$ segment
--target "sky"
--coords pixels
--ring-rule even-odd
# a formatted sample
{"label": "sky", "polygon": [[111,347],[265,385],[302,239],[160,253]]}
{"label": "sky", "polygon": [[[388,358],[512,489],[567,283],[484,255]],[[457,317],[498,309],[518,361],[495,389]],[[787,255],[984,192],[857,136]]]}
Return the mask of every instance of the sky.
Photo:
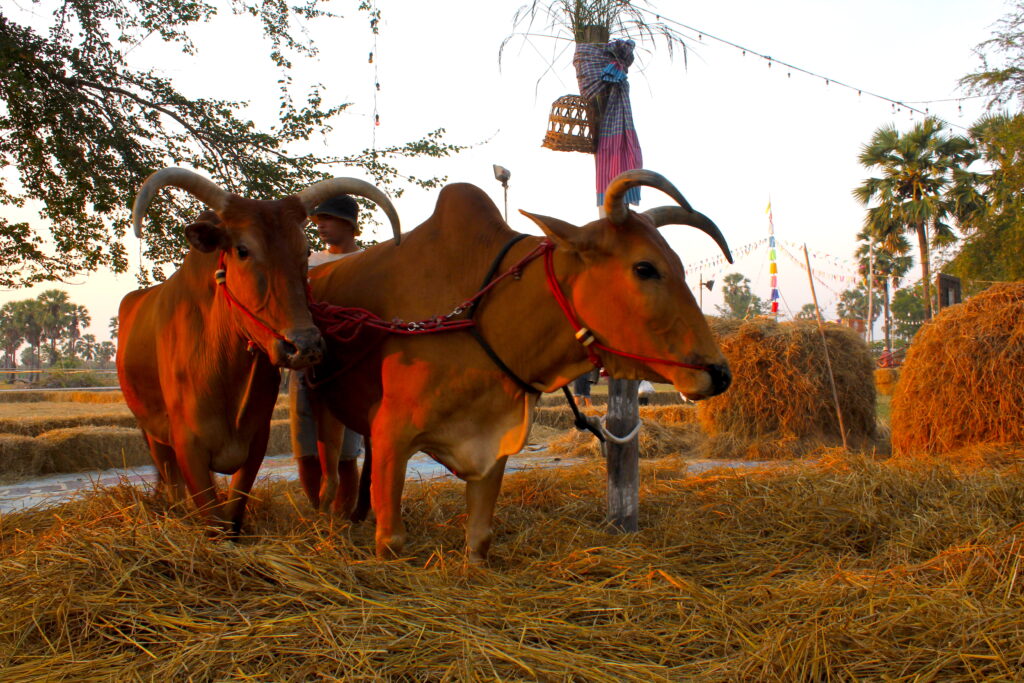
{"label": "sky", "polygon": [[[716,221],[735,251],[767,237],[769,200],[777,239],[787,245],[809,245],[819,298],[829,317],[845,282],[865,211],[850,192],[871,174],[856,161],[861,147],[878,127],[892,123],[905,130],[922,118],[865,93],[880,94],[941,116],[959,134],[981,114],[983,101],[964,97],[956,81],[980,66],[973,47],[990,36],[995,22],[1011,9],[1003,0],[796,0],[690,3],[662,0],[651,5],[681,32],[689,49],[670,55],[663,41],[638,46],[638,60],[630,70],[631,100],[645,167],[667,176],[695,207]],[[509,224],[520,232],[539,232],[517,209],[553,216],[581,225],[596,218],[593,156],[541,149],[551,103],[559,96],[578,93],[567,34],[540,17],[525,36],[513,36],[497,59],[503,40],[518,30],[512,19],[525,0],[439,0],[378,0],[383,25],[375,40],[355,2],[334,0],[327,5],[343,17],[317,20],[302,27],[321,50],[316,59],[295,58],[296,85],[323,83],[326,104],[351,103],[326,139],[310,140],[308,149],[336,154],[409,141],[442,126],[449,142],[473,146],[453,158],[402,162],[404,174],[438,175],[479,185],[502,207],[502,187],[493,177],[492,163],[509,168]],[[152,38],[130,52],[133,67],[157,67],[190,95],[248,101],[245,114],[261,125],[272,125],[277,105],[276,73],[256,22],[224,10],[214,21],[191,31],[199,52],[191,57]],[[700,263],[719,254],[712,240],[696,230],[681,226],[662,229],[688,269],[689,286],[736,270],[750,278],[756,295],[769,298],[767,248],[752,249],[731,268]],[[107,323],[123,296],[138,286],[131,274],[85,274],[72,284],[46,284],[30,290],[0,291],[0,302],[31,297],[56,285],[92,312],[91,334],[108,339]],[[794,313],[811,299],[806,273],[780,248],[778,262],[782,314]],[[411,188],[395,203],[407,231],[430,216],[437,192]],[[45,1],[10,11],[13,18],[45,27],[50,15]],[[672,202],[658,190],[644,189],[640,210]],[[22,211],[0,206],[0,215],[15,220],[37,220],[30,207]],[[720,287],[702,296],[705,313],[721,302]],[[713,39],[711,35],[773,58],[769,61]],[[129,254],[139,253],[134,235],[128,233]],[[821,76],[811,76],[780,65],[782,61]],[[375,106],[381,125],[372,125]]]}

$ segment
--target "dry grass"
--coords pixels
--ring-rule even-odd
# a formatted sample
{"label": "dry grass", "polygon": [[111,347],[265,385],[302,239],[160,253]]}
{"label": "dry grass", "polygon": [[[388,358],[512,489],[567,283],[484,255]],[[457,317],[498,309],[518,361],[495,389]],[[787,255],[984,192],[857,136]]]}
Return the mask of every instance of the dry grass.
{"label": "dry grass", "polygon": [[874,378],[876,390],[879,395],[892,396],[899,379],[899,370],[895,368],[877,368],[874,372]]}
{"label": "dry grass", "polygon": [[[22,435],[0,434],[0,482],[10,482],[43,475],[120,467],[133,467],[152,463],[148,448],[138,428],[99,426],[81,426],[47,431],[34,438]],[[272,421],[267,453],[271,455],[291,453],[289,424],[287,419]]]}
{"label": "dry grass", "polygon": [[[820,335],[816,324],[800,322],[777,323],[770,320],[739,321],[708,319],[733,372],[734,382],[725,393],[700,403],[698,409],[700,421],[709,436],[703,454],[707,457],[799,457],[822,446],[842,443]],[[853,448],[871,448],[876,438],[876,411],[872,361],[866,345],[853,331],[837,325],[827,325],[825,331],[848,443]]]}
{"label": "dry grass", "polygon": [[[12,434],[28,436],[36,436],[55,429],[94,426],[104,426],[128,428],[138,426],[135,417],[124,403],[37,402],[39,403],[0,403],[0,434]],[[273,413],[273,420],[288,419],[288,404],[279,401]]]}
{"label": "dry grass", "polygon": [[101,391],[12,391],[0,392],[0,404],[9,403],[28,403],[51,402],[74,403],[124,403],[123,394],[118,390],[105,390]]}
{"label": "dry grass", "polygon": [[451,484],[410,484],[405,503],[411,541],[407,559],[384,563],[371,558],[372,525],[349,529],[308,513],[295,486],[259,488],[247,529],[253,536],[238,544],[209,539],[194,520],[129,487],[100,491],[77,503],[0,518],[0,665],[8,680],[411,680],[582,680],[606,681],[727,680],[1016,680],[1022,667],[1022,538],[1024,478],[1019,470],[962,469],[934,462],[893,465],[834,455],[814,465],[685,476],[681,460],[646,461],[642,466],[641,534],[612,535],[603,528],[604,473],[589,466],[509,475],[501,496],[490,569],[467,569],[462,561],[463,486]]}
{"label": "dry grass", "polygon": [[891,423],[893,450],[898,453],[925,452],[934,454],[983,443],[1024,443],[1024,283],[996,285],[962,304],[944,309],[917,333],[907,355],[892,403]]}

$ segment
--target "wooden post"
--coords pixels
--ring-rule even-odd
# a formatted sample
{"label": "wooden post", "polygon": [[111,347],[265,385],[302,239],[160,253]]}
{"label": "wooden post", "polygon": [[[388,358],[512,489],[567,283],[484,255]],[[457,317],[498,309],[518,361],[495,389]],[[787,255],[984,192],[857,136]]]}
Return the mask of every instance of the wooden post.
{"label": "wooden post", "polygon": [[830,381],[831,389],[844,449],[848,450],[847,437],[831,364],[824,329],[817,298],[807,248],[805,243],[804,248],[805,261],[817,320],[819,332],[823,345],[828,376]]}
{"label": "wooden post", "polygon": [[[624,444],[617,444],[611,441],[604,442],[608,482],[607,496],[608,508],[607,520],[612,527],[621,532],[638,532],[639,498],[639,458],[638,437],[634,438]],[[624,436],[630,433],[639,423],[638,400],[638,381],[610,379],[606,423],[606,430],[616,436]]]}

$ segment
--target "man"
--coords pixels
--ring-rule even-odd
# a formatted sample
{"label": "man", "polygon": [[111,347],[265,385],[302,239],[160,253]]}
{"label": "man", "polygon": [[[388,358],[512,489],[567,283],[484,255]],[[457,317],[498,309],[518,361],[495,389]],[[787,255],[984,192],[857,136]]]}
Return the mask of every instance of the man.
{"label": "man", "polygon": [[593,403],[591,397],[591,384],[597,382],[599,378],[597,368],[578,377],[573,383],[573,392],[580,403],[581,407],[592,407]]}
{"label": "man", "polygon": [[[293,452],[296,458],[301,482],[309,500],[317,500],[322,476],[321,455],[318,451],[317,426],[312,413],[303,372],[293,372],[289,391],[291,410],[291,433]],[[312,253],[309,258],[310,269],[361,251],[355,239],[360,233],[358,221],[358,204],[352,197],[342,194],[326,200],[314,209],[310,217],[327,249]],[[359,474],[357,459],[362,450],[363,436],[346,428],[342,442],[339,463],[339,492],[357,492]],[[346,518],[351,514],[356,502],[353,494],[344,500],[339,498],[334,501],[334,511]],[[322,419],[334,419],[326,416]]]}

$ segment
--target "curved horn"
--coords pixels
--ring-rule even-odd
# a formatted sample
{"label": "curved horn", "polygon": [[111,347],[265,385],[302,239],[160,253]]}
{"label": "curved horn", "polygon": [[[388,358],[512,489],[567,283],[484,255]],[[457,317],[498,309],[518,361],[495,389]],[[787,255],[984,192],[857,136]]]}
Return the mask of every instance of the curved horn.
{"label": "curved horn", "polygon": [[169,185],[185,190],[217,212],[222,212],[226,206],[229,193],[210,180],[190,170],[179,168],[165,168],[151,174],[144,182],[137,195],[133,207],[133,228],[136,236],[141,238],[141,225],[144,214],[156,192]]}
{"label": "curved horn", "polygon": [[663,176],[655,172],[643,169],[638,169],[623,172],[610,181],[604,193],[604,210],[606,215],[613,224],[619,225],[624,222],[628,214],[628,208],[625,202],[625,195],[629,189],[639,186],[649,186],[660,190],[667,194],[685,209],[692,211],[692,208],[677,188]]}
{"label": "curved horn", "polygon": [[386,214],[391,224],[394,233],[395,245],[400,244],[401,232],[399,217],[392,203],[385,193],[375,186],[367,182],[353,178],[342,177],[322,180],[300,191],[297,196],[302,203],[308,215],[315,207],[328,198],[340,194],[347,194],[361,196],[377,204]]}
{"label": "curved horn", "polygon": [[724,254],[730,264],[734,263],[733,258],[725,238],[716,224],[710,219],[701,213],[678,206],[664,206],[646,210],[643,215],[651,219],[656,227],[661,227],[667,225],[688,225],[696,228],[711,236]]}

